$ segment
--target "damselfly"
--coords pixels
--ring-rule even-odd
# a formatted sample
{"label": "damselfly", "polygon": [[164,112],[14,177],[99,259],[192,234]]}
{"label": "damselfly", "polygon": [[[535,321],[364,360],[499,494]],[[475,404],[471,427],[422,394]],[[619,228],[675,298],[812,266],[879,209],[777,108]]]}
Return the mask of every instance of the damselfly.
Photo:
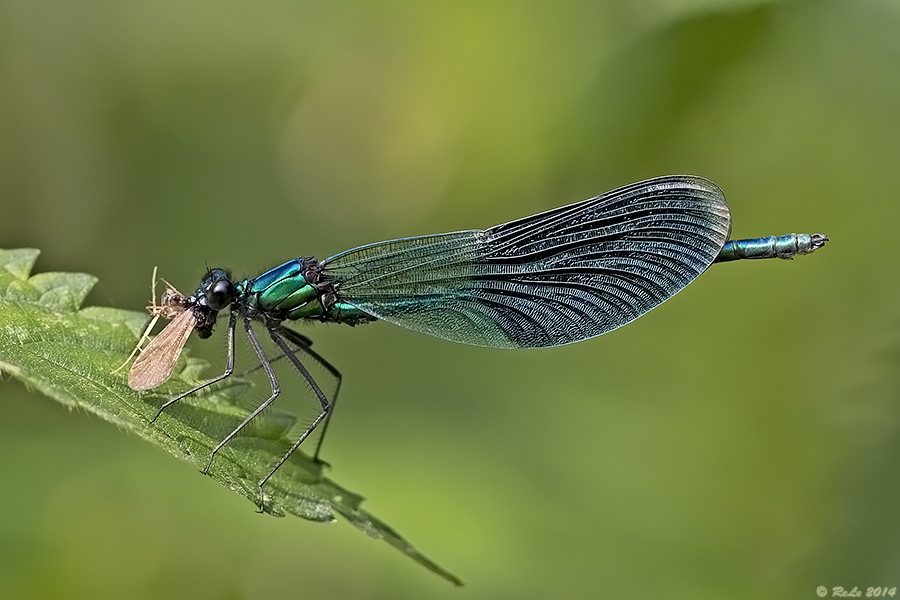
{"label": "damselfly", "polygon": [[278,349],[308,383],[320,404],[318,416],[259,483],[259,506],[263,507],[263,485],[331,413],[337,394],[327,398],[300,357],[320,363],[340,381],[340,373],[310,348],[310,340],[284,324],[289,321],[308,320],[356,325],[382,320],[436,337],[468,344],[499,348],[533,348],[559,346],[601,335],[631,322],[677,293],[715,262],[762,258],[787,258],[812,252],[826,243],[827,236],[802,234],[728,241],[732,220],[722,191],[710,181],[694,176],[666,176],[635,183],[593,198],[483,230],[472,230],[387,241],[356,248],[321,261],[310,257],[291,260],[252,279],[236,280],[223,269],[211,269],[189,297],[170,289],[156,313],[173,319],[139,356],[129,374],[129,386],[139,391],[157,386],[168,378],[191,331],[196,330],[202,339],[210,336],[220,311],[228,309],[226,368],[222,374],[167,401],[160,407],[153,420],[174,403],[232,375],[234,369],[235,329],[240,322],[269,381],[272,393],[213,449],[203,472],[208,472],[216,453],[277,398],[281,387],[253,326],[259,322]]}

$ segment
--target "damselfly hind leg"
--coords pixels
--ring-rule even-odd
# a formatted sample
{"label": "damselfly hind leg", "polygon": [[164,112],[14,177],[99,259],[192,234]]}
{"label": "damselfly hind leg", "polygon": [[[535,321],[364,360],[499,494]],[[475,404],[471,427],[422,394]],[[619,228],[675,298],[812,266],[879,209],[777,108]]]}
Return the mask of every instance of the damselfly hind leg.
{"label": "damselfly hind leg", "polygon": [[311,349],[311,341],[301,334],[287,327],[279,326],[277,330],[280,335],[303,351],[314,360],[334,377],[336,384],[329,400],[331,407],[323,424],[313,455],[313,460],[327,465],[320,457],[320,451],[335,410],[343,375],[334,366],[317,352]]}
{"label": "damselfly hind leg", "polygon": [[[314,376],[319,388],[329,402],[331,409],[323,424],[318,428],[320,432],[312,458],[316,463],[329,467],[329,463],[320,457],[323,441],[334,413],[342,381],[342,374],[328,361],[320,354],[311,348],[313,341],[306,336],[283,325],[278,325],[277,330],[292,347],[291,353],[299,358],[302,362],[307,358],[322,368],[333,380],[333,385],[324,384]],[[275,355],[271,356],[269,360],[272,365],[288,358],[287,354],[280,351]],[[250,375],[263,368],[261,363],[248,369],[237,375],[242,378]]]}
{"label": "damselfly hind leg", "polygon": [[306,380],[321,405],[321,412],[300,437],[290,448],[270,471],[258,482],[259,502],[260,512],[264,507],[263,486],[274,474],[291,456],[328,415],[331,409],[331,405],[319,386],[304,365],[297,357],[295,352],[287,343],[280,327],[275,325],[268,330],[272,339],[292,364]]}

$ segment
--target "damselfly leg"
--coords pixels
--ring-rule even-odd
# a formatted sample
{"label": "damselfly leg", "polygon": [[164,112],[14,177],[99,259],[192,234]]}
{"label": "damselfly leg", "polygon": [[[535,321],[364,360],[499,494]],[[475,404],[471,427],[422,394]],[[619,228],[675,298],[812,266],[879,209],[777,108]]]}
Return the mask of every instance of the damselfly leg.
{"label": "damselfly leg", "polygon": [[229,324],[227,330],[227,349],[226,366],[224,372],[220,375],[208,381],[166,401],[158,410],[154,417],[151,419],[151,423],[155,422],[166,408],[182,399],[208,387],[231,376],[234,370],[235,338],[234,331],[236,324],[236,316],[233,312],[230,317]]}

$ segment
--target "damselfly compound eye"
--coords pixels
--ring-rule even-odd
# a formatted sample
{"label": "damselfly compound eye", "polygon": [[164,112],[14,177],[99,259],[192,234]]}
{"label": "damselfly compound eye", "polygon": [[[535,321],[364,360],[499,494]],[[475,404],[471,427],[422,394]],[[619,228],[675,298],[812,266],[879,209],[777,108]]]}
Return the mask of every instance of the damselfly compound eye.
{"label": "damselfly compound eye", "polygon": [[234,288],[232,282],[228,279],[221,279],[213,283],[205,292],[208,307],[215,311],[221,310],[228,306],[231,302],[233,295]]}

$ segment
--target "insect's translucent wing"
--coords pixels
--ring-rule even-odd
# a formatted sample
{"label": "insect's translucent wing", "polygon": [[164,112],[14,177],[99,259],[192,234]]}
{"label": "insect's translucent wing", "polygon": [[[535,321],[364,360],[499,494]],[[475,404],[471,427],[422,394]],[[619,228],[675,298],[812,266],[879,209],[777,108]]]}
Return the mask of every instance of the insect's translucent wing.
{"label": "insect's translucent wing", "polygon": [[171,376],[181,352],[197,322],[192,310],[185,310],[176,315],[174,319],[155,337],[136,359],[129,372],[128,385],[134,390],[139,391],[151,389],[162,384]]}
{"label": "insect's translucent wing", "polygon": [[336,284],[340,299],[380,319],[437,337],[468,344],[507,348],[558,346],[603,334],[634,320],[681,290],[713,262],[730,234],[730,214],[722,191],[706,179],[688,176],[666,176],[633,184],[584,201],[483,230],[467,231],[384,242],[350,250],[325,261],[323,275]]}

